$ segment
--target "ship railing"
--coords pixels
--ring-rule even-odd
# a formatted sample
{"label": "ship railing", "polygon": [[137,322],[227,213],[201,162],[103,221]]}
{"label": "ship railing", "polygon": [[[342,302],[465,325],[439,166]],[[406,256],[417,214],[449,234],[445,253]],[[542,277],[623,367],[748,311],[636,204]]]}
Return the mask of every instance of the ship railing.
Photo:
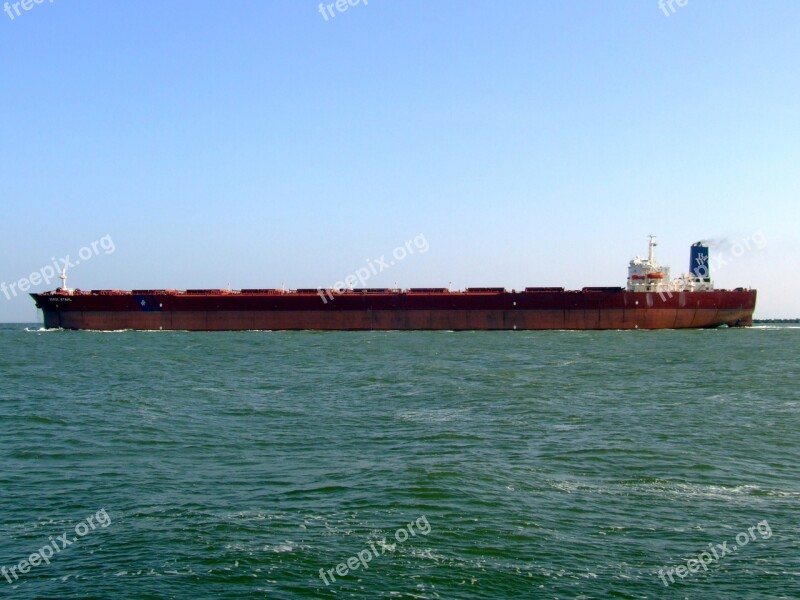
{"label": "ship railing", "polygon": [[90,290],[92,295],[128,295],[132,292],[123,290]]}

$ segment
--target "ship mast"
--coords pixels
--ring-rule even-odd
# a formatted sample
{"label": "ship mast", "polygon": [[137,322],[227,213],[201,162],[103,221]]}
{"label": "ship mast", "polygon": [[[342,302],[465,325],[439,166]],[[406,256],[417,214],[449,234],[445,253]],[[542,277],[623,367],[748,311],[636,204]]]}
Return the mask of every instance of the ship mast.
{"label": "ship mast", "polygon": [[61,276],[60,274],[59,278],[61,281],[61,290],[63,291],[67,291],[67,280],[66,269],[62,269]]}
{"label": "ship mast", "polygon": [[655,247],[657,244],[655,240],[656,239],[654,235],[649,235],[649,253],[648,260],[651,266],[655,266],[654,251]]}

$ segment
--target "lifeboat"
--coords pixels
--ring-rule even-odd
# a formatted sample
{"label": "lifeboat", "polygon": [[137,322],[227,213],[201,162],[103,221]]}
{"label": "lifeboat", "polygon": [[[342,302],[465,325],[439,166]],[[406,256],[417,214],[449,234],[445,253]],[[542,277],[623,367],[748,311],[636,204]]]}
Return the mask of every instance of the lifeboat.
{"label": "lifeboat", "polygon": [[632,275],[631,278],[631,280],[644,280],[646,276],[642,275]]}
{"label": "lifeboat", "polygon": [[648,280],[649,279],[653,279],[658,280],[664,279],[664,273],[660,272],[654,272],[647,275]]}

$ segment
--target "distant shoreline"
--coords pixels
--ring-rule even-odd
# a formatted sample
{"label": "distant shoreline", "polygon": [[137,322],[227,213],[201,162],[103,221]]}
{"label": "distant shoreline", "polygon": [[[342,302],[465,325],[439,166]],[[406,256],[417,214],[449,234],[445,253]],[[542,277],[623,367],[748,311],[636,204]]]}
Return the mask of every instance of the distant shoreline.
{"label": "distant shoreline", "polygon": [[800,323],[800,318],[795,318],[793,319],[753,319],[753,323],[765,324],[786,323]]}

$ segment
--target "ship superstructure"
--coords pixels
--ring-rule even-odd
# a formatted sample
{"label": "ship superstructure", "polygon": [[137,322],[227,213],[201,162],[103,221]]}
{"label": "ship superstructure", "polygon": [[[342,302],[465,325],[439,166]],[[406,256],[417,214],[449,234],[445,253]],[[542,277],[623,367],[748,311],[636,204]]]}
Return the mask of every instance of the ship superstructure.
{"label": "ship superstructure", "polygon": [[631,260],[628,268],[627,291],[638,292],[689,292],[714,291],[714,286],[710,275],[709,250],[707,245],[702,242],[697,242],[690,247],[690,270],[677,278],[671,280],[669,267],[660,265],[655,258],[656,239],[652,234],[649,238],[649,250],[647,258],[637,257]]}

